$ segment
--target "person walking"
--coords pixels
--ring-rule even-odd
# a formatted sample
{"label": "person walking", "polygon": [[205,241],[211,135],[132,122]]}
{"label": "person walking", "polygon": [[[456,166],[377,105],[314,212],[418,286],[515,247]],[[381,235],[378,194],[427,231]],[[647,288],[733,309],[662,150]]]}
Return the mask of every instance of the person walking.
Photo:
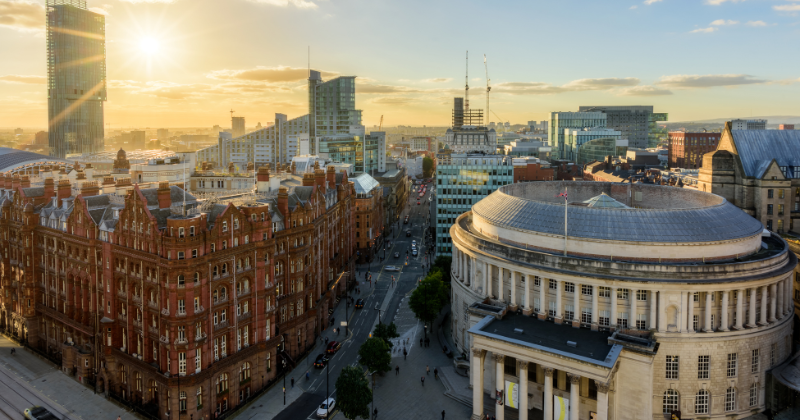
{"label": "person walking", "polygon": [[407,355],[408,353],[406,349],[404,348],[403,350],[404,360],[407,360]]}
{"label": "person walking", "polygon": [[426,375],[429,375],[430,371],[429,367],[430,366],[426,365]]}
{"label": "person walking", "polygon": [[295,381],[293,377],[291,379],[291,388],[293,388],[294,387],[294,383]]}
{"label": "person walking", "polygon": [[397,365],[395,371],[396,369],[396,376],[399,375],[399,365]]}
{"label": "person walking", "polygon": [[445,418],[445,410],[443,410],[441,414],[442,414],[442,420],[446,419]]}
{"label": "person walking", "polygon": [[376,408],[375,408],[373,413],[374,417],[373,416],[374,420],[377,420],[378,413],[378,409]]}
{"label": "person walking", "polygon": [[424,387],[425,376],[422,376],[421,379],[422,386]]}
{"label": "person walking", "polygon": [[434,371],[435,379],[438,380],[438,368],[435,368]]}

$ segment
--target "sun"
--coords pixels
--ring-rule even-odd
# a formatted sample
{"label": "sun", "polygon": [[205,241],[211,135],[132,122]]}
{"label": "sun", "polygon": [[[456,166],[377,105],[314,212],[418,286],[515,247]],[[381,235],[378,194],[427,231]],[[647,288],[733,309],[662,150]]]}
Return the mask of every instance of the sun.
{"label": "sun", "polygon": [[154,38],[150,37],[145,37],[139,40],[139,47],[142,52],[149,55],[153,55],[159,52],[161,46],[158,40]]}

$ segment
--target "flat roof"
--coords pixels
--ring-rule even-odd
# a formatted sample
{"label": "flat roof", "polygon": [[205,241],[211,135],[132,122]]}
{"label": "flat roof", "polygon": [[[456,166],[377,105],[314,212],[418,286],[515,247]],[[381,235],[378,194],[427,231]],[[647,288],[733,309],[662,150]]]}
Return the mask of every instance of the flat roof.
{"label": "flat roof", "polygon": [[[611,334],[607,332],[593,331],[583,328],[575,328],[568,324],[556,324],[552,322],[540,320],[534,317],[509,312],[501,320],[489,315],[470,329],[470,333],[484,336],[573,358],[604,366],[609,368],[613,366],[623,346],[608,343]],[[577,347],[567,346],[568,341],[577,343]],[[521,329],[523,333],[518,333],[514,329]]]}

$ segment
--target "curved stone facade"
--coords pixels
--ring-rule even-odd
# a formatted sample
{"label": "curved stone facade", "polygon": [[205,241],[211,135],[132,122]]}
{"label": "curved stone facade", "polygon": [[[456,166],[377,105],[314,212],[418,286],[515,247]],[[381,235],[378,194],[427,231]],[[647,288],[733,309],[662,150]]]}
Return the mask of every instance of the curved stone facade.
{"label": "curved stone facade", "polygon": [[[616,184],[540,182],[505,186],[458,218],[450,230],[453,246],[452,281],[452,334],[459,351],[511,352],[519,363],[534,363],[541,369],[547,369],[547,349],[524,354],[510,340],[507,351],[495,346],[475,345],[476,311],[469,307],[478,302],[573,327],[646,337],[658,344],[650,355],[624,347],[607,373],[599,374],[577,362],[550,367],[609,386],[602,400],[585,402],[583,381],[576,392],[592,411],[606,404],[598,419],[664,418],[664,410],[674,407],[690,418],[744,418],[765,407],[765,371],[789,357],[792,329],[794,275],[797,259],[778,236],[762,236],[762,225],[716,195],[667,187]],[[586,200],[603,192],[627,205],[634,204],[642,208],[598,209],[569,205],[581,217],[570,217],[567,251],[564,256],[563,199],[554,197],[568,187],[570,200]],[[550,393],[530,382],[531,408],[544,398],[546,415]],[[639,225],[615,237],[616,226],[648,223],[662,227]],[[493,374],[473,375],[473,380],[492,385]],[[704,223],[693,230],[679,224]],[[561,216],[561,236],[557,235],[557,217]],[[633,202],[623,202],[626,194]]]}

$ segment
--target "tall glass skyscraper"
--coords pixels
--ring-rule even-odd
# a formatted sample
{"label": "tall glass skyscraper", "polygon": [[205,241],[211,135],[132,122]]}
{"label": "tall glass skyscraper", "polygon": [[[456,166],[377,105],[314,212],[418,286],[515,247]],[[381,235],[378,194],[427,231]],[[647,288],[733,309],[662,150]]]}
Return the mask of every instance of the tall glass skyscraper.
{"label": "tall glass skyscraper", "polygon": [[62,158],[69,154],[98,152],[103,150],[104,126],[103,103],[106,99],[105,19],[103,15],[87,10],[86,0],[46,0],[48,92],[49,155]]}
{"label": "tall glass skyscraper", "polygon": [[355,108],[355,76],[344,76],[323,82],[319,71],[310,70],[309,79],[309,89],[310,137],[346,135],[351,134],[354,127],[361,125],[362,111]]}

